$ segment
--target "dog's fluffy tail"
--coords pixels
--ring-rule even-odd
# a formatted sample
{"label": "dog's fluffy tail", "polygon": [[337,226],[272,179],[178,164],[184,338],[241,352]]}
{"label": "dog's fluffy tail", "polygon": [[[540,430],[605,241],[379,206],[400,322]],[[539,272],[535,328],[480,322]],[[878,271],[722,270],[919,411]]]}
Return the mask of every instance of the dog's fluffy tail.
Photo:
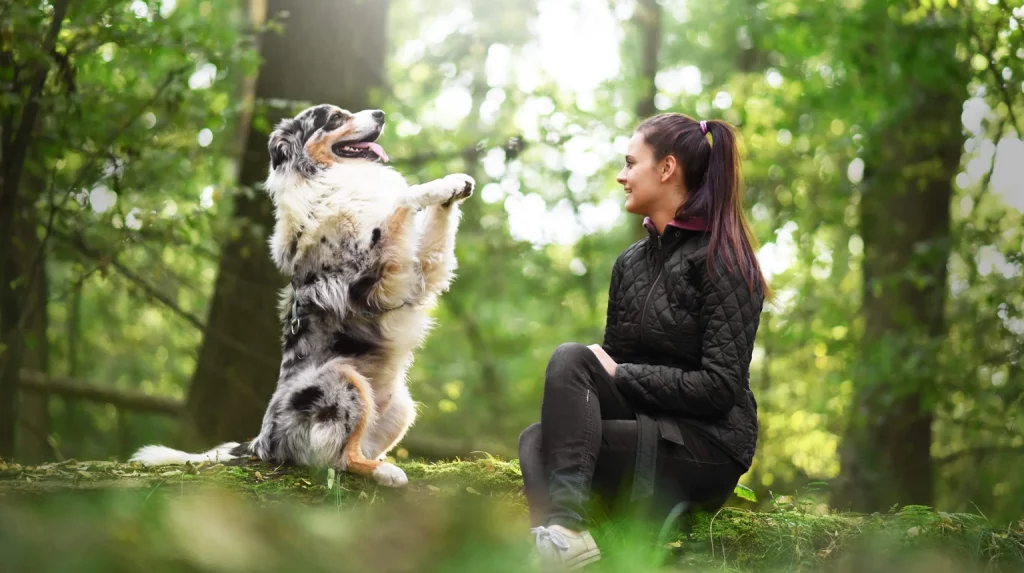
{"label": "dog's fluffy tail", "polygon": [[206,452],[198,454],[192,454],[163,446],[151,445],[142,447],[130,458],[129,462],[139,462],[146,466],[169,465],[178,465],[187,463],[220,462],[232,460],[241,457],[251,455],[249,450],[250,442],[241,443],[229,442],[220,445]]}

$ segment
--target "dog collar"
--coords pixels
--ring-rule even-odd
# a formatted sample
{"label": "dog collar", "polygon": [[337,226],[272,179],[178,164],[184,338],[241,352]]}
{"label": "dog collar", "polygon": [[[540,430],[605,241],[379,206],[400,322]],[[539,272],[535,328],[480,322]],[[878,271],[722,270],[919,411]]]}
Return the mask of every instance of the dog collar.
{"label": "dog collar", "polygon": [[301,316],[299,313],[299,309],[298,298],[293,295],[293,301],[291,314],[290,327],[290,331],[292,335],[295,335],[301,325]]}

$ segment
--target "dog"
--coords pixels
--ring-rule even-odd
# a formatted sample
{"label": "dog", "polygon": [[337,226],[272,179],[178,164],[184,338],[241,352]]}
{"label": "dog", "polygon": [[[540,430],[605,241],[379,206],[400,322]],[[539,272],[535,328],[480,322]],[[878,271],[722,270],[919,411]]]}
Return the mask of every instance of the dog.
{"label": "dog", "polygon": [[385,455],[401,441],[417,415],[405,380],[416,351],[434,324],[428,313],[451,282],[457,265],[454,250],[461,203],[472,195],[476,181],[466,174],[454,174],[419,185],[408,185],[401,174],[387,165],[387,154],[377,141],[385,125],[385,113],[380,110],[349,111],[322,103],[277,124],[269,139],[270,171],[264,185],[275,207],[275,226],[270,242],[272,260],[291,283],[281,292],[282,358],[276,389],[268,404],[258,437],[243,443],[225,443],[199,455],[154,445],[144,446],[130,458],[147,466],[229,460],[252,455],[267,462],[330,467],[375,479],[380,485],[400,487],[409,481],[401,468],[385,461]]}

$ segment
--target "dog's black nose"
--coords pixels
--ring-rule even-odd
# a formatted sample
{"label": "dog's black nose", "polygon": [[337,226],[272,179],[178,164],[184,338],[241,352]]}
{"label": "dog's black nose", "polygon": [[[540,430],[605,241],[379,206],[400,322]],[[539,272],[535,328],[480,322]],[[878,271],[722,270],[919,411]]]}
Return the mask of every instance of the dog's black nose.
{"label": "dog's black nose", "polygon": [[385,118],[385,112],[380,110],[376,110],[372,112],[372,114],[373,118],[379,121],[383,121]]}

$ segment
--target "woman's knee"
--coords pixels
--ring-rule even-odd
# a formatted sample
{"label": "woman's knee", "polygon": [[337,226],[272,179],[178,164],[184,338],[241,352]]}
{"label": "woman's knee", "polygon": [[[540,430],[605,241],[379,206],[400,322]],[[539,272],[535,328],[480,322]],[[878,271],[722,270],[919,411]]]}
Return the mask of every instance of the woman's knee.
{"label": "woman's knee", "polygon": [[518,446],[518,450],[520,458],[533,452],[539,450],[541,442],[541,423],[537,422],[532,424],[522,431],[519,437]]}
{"label": "woman's knee", "polygon": [[573,342],[567,342],[559,345],[554,351],[548,363],[547,370],[549,374],[554,370],[561,370],[568,368],[577,367],[585,362],[593,352],[586,346],[582,344]]}
{"label": "woman's knee", "polygon": [[541,423],[537,422],[527,427],[520,435],[518,445],[518,451],[521,470],[524,475],[525,480],[527,474],[532,474],[542,466],[542,450],[541,445],[542,441]]}

